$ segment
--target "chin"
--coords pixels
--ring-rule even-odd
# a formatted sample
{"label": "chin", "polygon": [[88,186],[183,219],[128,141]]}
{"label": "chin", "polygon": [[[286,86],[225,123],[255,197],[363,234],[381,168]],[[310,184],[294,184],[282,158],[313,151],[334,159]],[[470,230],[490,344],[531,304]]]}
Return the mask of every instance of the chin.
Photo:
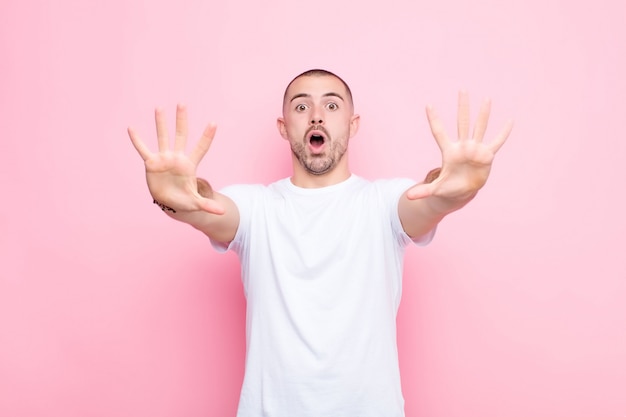
{"label": "chin", "polygon": [[317,168],[319,169],[313,169],[315,168],[311,167],[304,166],[305,170],[310,174],[317,176],[321,176],[330,172],[333,170],[334,166],[330,165],[332,166]]}

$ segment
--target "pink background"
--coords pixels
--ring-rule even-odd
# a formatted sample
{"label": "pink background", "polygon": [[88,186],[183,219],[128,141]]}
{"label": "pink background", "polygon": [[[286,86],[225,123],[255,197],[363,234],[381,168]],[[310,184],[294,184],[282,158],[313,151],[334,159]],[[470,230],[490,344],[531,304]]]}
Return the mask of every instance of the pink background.
{"label": "pink background", "polygon": [[468,88],[475,104],[485,95],[493,98],[491,135],[511,116],[517,121],[513,134],[497,158],[490,182],[475,201],[443,222],[435,240],[427,249],[411,248],[407,254],[404,295],[399,317],[399,341],[407,417],[626,416],[626,257],[624,253],[626,68],[626,2],[613,0],[586,1],[412,0],[376,2],[217,1],[3,1],[0,10],[0,188],[0,417],[234,416],[243,373],[245,308],[236,256],[215,254],[201,233],[168,219],[150,202],[141,163],[124,129],[133,124],[154,149],[153,107],[163,105],[172,117],[176,102],[188,104],[194,141],[207,121],[218,122],[218,135],[199,172],[217,187],[240,182],[268,182],[290,174],[289,151],[274,127],[285,85],[297,73],[315,66],[334,70],[351,84],[363,126],[351,145],[353,171],[369,178],[404,176],[420,178],[440,161],[426,122],[423,106],[432,102],[454,132],[457,89]]}

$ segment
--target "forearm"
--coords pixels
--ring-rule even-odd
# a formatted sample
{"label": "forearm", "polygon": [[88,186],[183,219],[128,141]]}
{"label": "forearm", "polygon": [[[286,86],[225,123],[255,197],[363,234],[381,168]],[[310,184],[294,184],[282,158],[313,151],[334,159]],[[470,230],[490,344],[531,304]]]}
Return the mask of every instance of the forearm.
{"label": "forearm", "polygon": [[448,199],[432,196],[416,200],[409,200],[405,193],[401,198],[399,203],[398,210],[401,222],[405,231],[410,237],[415,238],[424,235],[434,228],[447,215],[461,208],[471,201],[473,196],[463,199]]}

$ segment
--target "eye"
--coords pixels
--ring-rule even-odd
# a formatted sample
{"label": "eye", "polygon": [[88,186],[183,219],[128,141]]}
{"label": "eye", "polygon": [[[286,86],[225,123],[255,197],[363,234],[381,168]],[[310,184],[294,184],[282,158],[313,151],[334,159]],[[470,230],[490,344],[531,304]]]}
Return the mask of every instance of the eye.
{"label": "eye", "polygon": [[326,107],[328,110],[333,111],[337,110],[339,108],[337,104],[333,102],[331,102],[327,104]]}
{"label": "eye", "polygon": [[304,104],[300,104],[296,105],[295,109],[297,112],[301,112],[305,111],[308,107]]}

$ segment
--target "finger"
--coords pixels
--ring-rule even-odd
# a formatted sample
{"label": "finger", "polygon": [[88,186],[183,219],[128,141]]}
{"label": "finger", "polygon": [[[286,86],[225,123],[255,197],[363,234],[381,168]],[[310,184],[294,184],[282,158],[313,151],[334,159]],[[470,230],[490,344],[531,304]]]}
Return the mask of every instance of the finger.
{"label": "finger", "polygon": [[487,127],[490,113],[491,105],[491,100],[487,99],[482,103],[474,129],[472,138],[479,142],[483,140]]}
{"label": "finger", "polygon": [[186,143],[188,132],[187,111],[186,106],[180,104],[177,106],[176,117],[176,130],[174,148],[175,151],[184,151]]}
{"label": "finger", "polygon": [[151,152],[143,142],[138,135],[133,129],[129,127],[128,132],[130,138],[133,145],[144,161],[148,160],[152,154]]}
{"label": "finger", "polygon": [[467,91],[461,90],[458,95],[458,109],[457,120],[458,136],[459,140],[464,140],[468,139],[469,135],[470,120],[469,97]]}
{"label": "finger", "polygon": [[159,151],[164,151],[169,150],[169,140],[167,131],[167,127],[164,113],[162,108],[157,108],[155,111],[155,120],[157,132],[158,145]]}
{"label": "finger", "polygon": [[213,140],[215,133],[216,129],[216,125],[214,123],[210,123],[205,129],[200,139],[197,144],[191,152],[189,157],[194,164],[198,165],[209,149]]}
{"label": "finger", "polygon": [[407,191],[406,195],[409,200],[415,200],[428,197],[433,194],[434,189],[434,185],[431,183],[421,183],[416,185]]}
{"label": "finger", "polygon": [[426,108],[427,117],[431,131],[440,149],[443,149],[445,145],[448,140],[443,124],[432,106],[428,105]]}
{"label": "finger", "polygon": [[491,148],[494,154],[499,150],[506,141],[510,134],[513,128],[514,124],[513,120],[509,120],[505,125],[505,126],[490,145]]}

